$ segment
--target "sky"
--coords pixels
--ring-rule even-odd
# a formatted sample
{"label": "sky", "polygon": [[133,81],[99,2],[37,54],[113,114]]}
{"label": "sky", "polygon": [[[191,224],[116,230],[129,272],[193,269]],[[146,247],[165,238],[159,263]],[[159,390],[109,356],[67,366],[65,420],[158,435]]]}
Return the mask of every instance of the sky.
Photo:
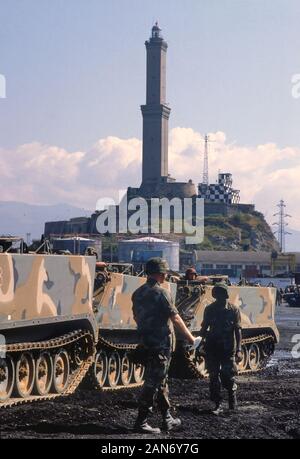
{"label": "sky", "polygon": [[300,98],[292,97],[292,78],[300,74],[300,0],[0,0],[1,29],[0,34],[0,76],[6,80],[6,98],[0,98],[0,200],[23,201],[34,204],[52,204],[64,202],[93,210],[99,198],[116,194],[117,189],[140,185],[142,123],[140,105],[145,103],[145,41],[149,36],[152,25],[158,20],[168,44],[167,79],[167,98],[172,110],[170,120],[170,173],[179,180],[193,179],[196,184],[201,180],[203,156],[203,136],[208,132],[215,141],[210,150],[210,178],[213,183],[219,170],[233,173],[234,185],[241,190],[242,201],[255,203],[271,223],[280,198],[286,201],[291,227],[300,230],[300,195],[298,187],[300,172]]}

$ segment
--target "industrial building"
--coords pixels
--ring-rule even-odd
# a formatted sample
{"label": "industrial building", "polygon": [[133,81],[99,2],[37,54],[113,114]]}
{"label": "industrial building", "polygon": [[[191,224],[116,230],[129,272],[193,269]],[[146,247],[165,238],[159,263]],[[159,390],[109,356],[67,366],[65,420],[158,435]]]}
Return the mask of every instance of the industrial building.
{"label": "industrial building", "polygon": [[278,255],[278,262],[274,263],[271,252],[253,252],[247,251],[243,252],[235,251],[212,251],[200,250],[196,252],[196,268],[198,272],[205,275],[214,274],[225,274],[231,277],[254,277],[276,275],[287,275],[292,271],[300,271],[300,253],[290,254],[286,254],[285,259],[282,255]]}
{"label": "industrial building", "polygon": [[163,257],[168,263],[171,270],[178,271],[179,269],[179,242],[170,241],[151,237],[141,237],[143,238],[131,239],[127,240],[127,239],[119,241],[118,246],[118,254],[119,262],[124,262],[133,263],[138,268],[143,266],[149,258],[156,257]]}

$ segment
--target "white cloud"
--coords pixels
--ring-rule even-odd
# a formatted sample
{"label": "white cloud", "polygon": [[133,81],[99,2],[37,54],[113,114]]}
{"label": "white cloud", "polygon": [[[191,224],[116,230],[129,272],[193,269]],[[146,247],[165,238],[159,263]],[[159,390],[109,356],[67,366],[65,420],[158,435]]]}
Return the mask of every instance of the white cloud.
{"label": "white cloud", "polygon": [[[20,146],[13,150],[0,149],[0,163],[1,179],[0,183],[1,201],[10,200],[23,201],[34,204],[52,204],[62,202],[88,208],[94,208],[98,199],[105,197],[116,197],[119,189],[123,189],[129,186],[139,186],[141,179],[141,159],[142,145],[140,140],[135,138],[123,139],[111,136],[100,140],[88,151],[70,152],[62,148],[41,144],[37,142]],[[276,211],[276,205],[281,198],[286,201],[288,213],[293,215],[289,226],[300,230],[300,195],[299,188],[300,166],[300,148],[290,146],[283,148],[271,143],[251,147],[228,143],[224,132],[210,133],[211,140],[209,158],[210,181],[215,182],[219,170],[232,173],[235,187],[241,190],[242,202],[254,202],[258,210],[265,213],[269,221],[275,220],[272,216]],[[169,166],[171,175],[177,179],[185,181],[192,178],[195,183],[199,182],[202,176],[204,143],[202,134],[191,129],[178,127],[170,131]]]}

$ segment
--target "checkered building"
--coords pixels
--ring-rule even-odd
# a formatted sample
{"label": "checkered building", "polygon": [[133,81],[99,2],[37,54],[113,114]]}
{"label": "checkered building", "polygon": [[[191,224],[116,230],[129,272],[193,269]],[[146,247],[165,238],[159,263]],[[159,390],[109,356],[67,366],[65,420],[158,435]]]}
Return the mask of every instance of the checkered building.
{"label": "checkered building", "polygon": [[228,173],[220,173],[218,176],[218,183],[214,184],[207,185],[203,183],[199,183],[198,189],[199,197],[211,202],[225,203],[228,204],[236,204],[240,202],[239,190],[234,190],[232,187],[232,174]]}

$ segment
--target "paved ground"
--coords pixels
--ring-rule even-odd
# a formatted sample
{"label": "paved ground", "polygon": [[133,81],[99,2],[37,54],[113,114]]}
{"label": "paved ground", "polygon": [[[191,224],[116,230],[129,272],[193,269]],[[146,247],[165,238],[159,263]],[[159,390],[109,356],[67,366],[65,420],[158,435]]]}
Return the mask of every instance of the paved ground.
{"label": "paved ground", "polygon": [[[211,405],[207,398],[208,392],[207,381],[187,381],[171,380],[171,397],[178,414],[184,423],[181,430],[157,438],[300,438],[300,379],[300,359],[291,358],[291,350],[294,345],[291,341],[293,335],[300,334],[300,309],[293,309],[280,306],[277,312],[277,322],[281,335],[281,341],[268,368],[259,374],[239,377],[239,411],[235,414],[224,413],[217,417],[209,413]],[[89,392],[80,392],[69,398],[38,404],[16,407],[1,411],[0,438],[125,438],[141,438],[130,430],[136,414],[138,390],[133,391],[105,394]],[[151,420],[152,424],[159,424],[159,417],[154,414]]]}

